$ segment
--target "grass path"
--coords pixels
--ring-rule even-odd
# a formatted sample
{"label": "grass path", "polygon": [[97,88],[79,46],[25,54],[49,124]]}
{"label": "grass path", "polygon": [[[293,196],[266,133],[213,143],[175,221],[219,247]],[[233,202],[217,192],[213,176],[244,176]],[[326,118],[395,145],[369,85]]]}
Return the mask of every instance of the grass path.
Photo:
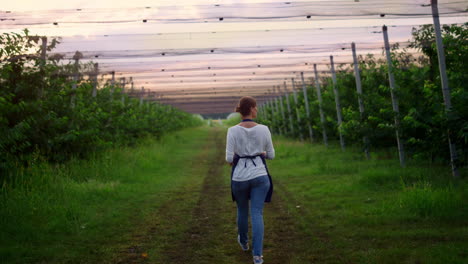
{"label": "grass path", "polygon": [[[164,264],[179,263],[196,264],[227,263],[231,264],[251,262],[251,253],[241,251],[236,241],[237,234],[235,217],[236,211],[236,205],[231,200],[229,180],[229,168],[224,160],[225,146],[223,129],[213,128],[202,152],[194,163],[191,177],[195,179],[203,178],[201,185],[197,186],[196,182],[190,181],[181,189],[167,194],[172,198],[155,212],[157,216],[156,221],[147,224],[148,228],[146,235],[136,234],[132,243],[127,249],[121,252],[118,263],[159,263]],[[308,257],[304,250],[307,246],[307,238],[298,231],[293,217],[282,203],[280,195],[275,194],[273,203],[267,205],[264,212],[265,224],[265,241],[264,250],[265,262],[271,264],[293,263],[300,260],[303,264]]]}
{"label": "grass path", "polygon": [[[465,200],[464,182],[457,183],[459,188],[452,188],[443,171],[436,167],[415,167],[400,169],[396,161],[377,158],[369,162],[361,158],[358,151],[343,153],[338,149],[325,149],[321,146],[305,144],[296,141],[279,138],[276,141],[277,159],[269,162],[275,185],[275,191],[272,203],[266,204],[264,214],[265,227],[264,258],[266,264],[345,263],[465,263],[466,255],[463,251],[467,241],[463,238],[467,230],[463,215]],[[234,264],[251,263],[251,252],[241,252],[236,242],[235,204],[231,200],[229,180],[230,167],[225,164],[225,129],[212,128],[203,151],[194,163],[192,178],[183,189],[169,195],[173,197],[169,203],[158,210],[159,224],[154,230],[154,236],[140,243],[149,254],[149,258],[139,258],[135,263],[170,264],[174,263],[197,264],[225,263]],[[401,187],[398,181],[404,181],[407,187]],[[192,179],[203,180],[194,185]]]}
{"label": "grass path", "polygon": [[[3,192],[0,207],[0,263],[23,264],[36,263],[158,264],[236,264],[251,263],[251,253],[241,251],[236,240],[236,205],[231,201],[230,184],[230,168],[224,160],[226,129],[219,127],[200,127],[177,132],[157,142],[151,140],[134,148],[115,149],[96,159],[72,162],[61,167],[54,167],[44,164],[25,171],[23,178],[30,182],[23,188],[10,188]],[[459,182],[452,181],[446,168],[422,164],[399,168],[397,159],[389,159],[376,153],[371,161],[364,160],[359,150],[342,151],[338,148],[307,144],[274,136],[276,159],[268,162],[275,188],[272,202],[265,205],[264,215],[265,227],[264,254],[265,264],[401,263],[410,264],[468,263],[467,185],[466,174]]]}

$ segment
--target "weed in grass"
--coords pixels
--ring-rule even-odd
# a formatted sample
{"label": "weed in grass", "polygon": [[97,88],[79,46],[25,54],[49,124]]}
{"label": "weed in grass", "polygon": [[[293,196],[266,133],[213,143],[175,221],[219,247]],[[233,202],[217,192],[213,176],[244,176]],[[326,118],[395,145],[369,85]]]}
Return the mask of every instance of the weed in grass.
{"label": "weed in grass", "polygon": [[393,189],[401,187],[401,179],[398,170],[390,170],[386,168],[369,168],[369,169],[361,171],[358,179],[358,183],[370,189],[374,189],[375,190],[381,188],[393,188]]}
{"label": "weed in grass", "polygon": [[461,193],[454,190],[452,186],[442,187],[434,187],[430,182],[421,182],[409,187],[406,187],[399,197],[399,206],[406,214],[418,218],[431,218],[445,220],[462,220],[468,218],[468,213],[463,208],[464,201]]}

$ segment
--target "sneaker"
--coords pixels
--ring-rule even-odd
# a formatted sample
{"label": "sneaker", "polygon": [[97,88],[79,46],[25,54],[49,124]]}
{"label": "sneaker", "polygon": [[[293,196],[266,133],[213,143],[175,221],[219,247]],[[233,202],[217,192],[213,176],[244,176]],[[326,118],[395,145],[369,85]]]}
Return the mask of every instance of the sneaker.
{"label": "sneaker", "polygon": [[240,241],[240,235],[238,235],[237,240],[243,251],[245,251],[249,250],[249,246],[248,243],[242,244]]}
{"label": "sneaker", "polygon": [[256,264],[262,264],[263,262],[263,256],[253,256],[253,263]]}

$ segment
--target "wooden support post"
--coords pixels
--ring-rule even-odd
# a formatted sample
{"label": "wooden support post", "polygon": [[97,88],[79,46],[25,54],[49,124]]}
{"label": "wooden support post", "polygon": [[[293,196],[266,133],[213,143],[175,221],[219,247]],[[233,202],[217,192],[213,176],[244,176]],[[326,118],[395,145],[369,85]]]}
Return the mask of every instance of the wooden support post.
{"label": "wooden support post", "polygon": [[322,101],[321,91],[317,69],[317,65],[315,63],[314,65],[315,83],[316,89],[319,105],[319,112],[322,126],[323,140],[325,146],[328,146],[328,140],[326,130],[325,118],[322,106],[323,102]]}
{"label": "wooden support post", "polygon": [[260,118],[263,120],[267,119],[265,117],[265,103],[264,101],[260,107],[260,112],[259,110],[260,116]]}
{"label": "wooden support post", "polygon": [[309,132],[309,134],[311,142],[315,141],[314,140],[312,126],[311,128],[310,115],[309,106],[307,92],[306,84],[305,84],[303,72],[301,72],[302,88],[303,86],[304,101],[306,110],[307,118],[307,124]]}
{"label": "wooden support post", "polygon": [[278,99],[280,106],[281,115],[282,119],[281,122],[283,130],[283,134],[285,135],[287,134],[287,130],[285,124],[286,120],[284,108],[283,98],[281,94],[280,86],[277,86],[278,92]]}
{"label": "wooden support post", "polygon": [[293,122],[292,113],[290,105],[289,95],[286,83],[286,81],[284,81],[284,85],[285,97],[287,104],[287,108],[289,116],[290,129],[291,135],[294,135],[294,129]]}
{"label": "wooden support post", "polygon": [[280,123],[279,118],[276,117],[279,115],[278,97],[277,99],[276,94],[276,90],[274,85],[273,88],[272,93],[274,97],[273,98],[275,108],[273,118],[273,122],[275,123],[275,127],[277,131],[276,132],[281,135],[281,125],[278,123]]}
{"label": "wooden support post", "polygon": [[[279,119],[280,111],[279,106],[278,97],[276,97],[276,90],[274,86],[274,90],[275,98],[274,97],[275,105],[275,110],[276,114],[274,119],[276,124],[277,124],[278,133],[281,135],[282,135],[281,121]],[[277,118],[275,117],[278,116]]]}
{"label": "wooden support post", "polygon": [[121,98],[121,102],[124,106],[125,104],[125,91],[126,79],[127,78],[123,77],[121,79],[122,81],[122,85]]}
{"label": "wooden support post", "polygon": [[292,84],[293,94],[295,105],[295,111],[298,124],[298,129],[300,140],[303,141],[304,139],[302,132],[301,125],[300,127],[301,120],[298,107],[298,100],[297,95],[294,78],[291,78]]}
{"label": "wooden support post", "polygon": [[115,84],[115,71],[112,71],[111,74],[111,80],[110,95],[111,101],[113,98],[113,96]]}
{"label": "wooden support post", "polygon": [[279,133],[276,126],[275,117],[275,112],[274,97],[271,97],[270,102],[269,100],[270,105],[270,109],[271,117],[270,117],[272,129],[273,129],[274,133]]}
{"label": "wooden support post", "polygon": [[267,92],[267,99],[265,105],[266,103],[265,110],[265,119],[269,121],[269,127],[273,134],[274,127],[273,129],[272,119],[272,115],[270,114],[271,106],[270,97],[270,93],[268,89]]}
{"label": "wooden support post", "polygon": [[[431,4],[434,24],[435,33],[439,66],[442,89],[446,113],[450,112],[452,107],[451,102],[451,97],[449,85],[446,71],[445,56],[440,27],[438,4],[438,0],[431,0]],[[458,160],[458,154],[457,156],[456,146],[453,139],[452,131],[448,130],[448,139],[450,152],[451,162],[452,175],[455,179],[460,177],[457,164]]]}
{"label": "wooden support post", "polygon": [[[273,108],[272,103],[270,97],[269,98],[267,102],[267,111],[268,111],[267,115],[267,119],[269,119],[271,126],[270,124],[270,128],[272,132],[273,133],[274,133],[274,129],[273,118]],[[270,92],[268,92],[269,97],[270,96]]]}
{"label": "wooden support post", "polygon": [[45,36],[41,37],[42,44],[41,53],[41,65],[44,66],[45,66],[47,49],[47,38],[48,37]]}
{"label": "wooden support post", "polygon": [[[257,105],[258,112],[257,113],[257,119],[260,120],[262,119],[262,107],[260,103],[259,105]],[[259,101],[258,99],[257,103]]]}
{"label": "wooden support post", "polygon": [[[146,100],[144,104],[146,105],[148,113],[150,111],[151,107],[151,103],[150,99],[148,100]],[[146,97],[149,98],[151,94],[149,88],[145,93],[147,94]]]}
{"label": "wooden support post", "polygon": [[144,87],[141,88],[140,101],[139,100],[140,108],[143,104],[143,98],[145,91]]}
{"label": "wooden support post", "polygon": [[111,74],[111,85],[114,86],[115,84],[115,71],[112,71]]}
{"label": "wooden support post", "polygon": [[[360,74],[358,64],[356,52],[355,44],[354,41],[351,45],[352,51],[353,56],[354,68],[356,83],[356,87],[357,91],[359,108],[360,114],[361,122],[364,122],[364,106],[362,96],[362,90]],[[367,159],[370,159],[370,155],[368,147],[369,147],[369,141],[367,135],[363,135],[364,151]]]}
{"label": "wooden support post", "polygon": [[260,110],[260,115],[262,120],[266,120],[267,119],[266,114],[266,105],[265,103],[267,102],[263,102],[261,107]]}
{"label": "wooden support post", "polygon": [[97,91],[98,75],[99,70],[98,69],[98,63],[95,63],[94,66],[93,81],[93,85],[92,96],[94,99],[97,95]]}
{"label": "wooden support post", "polygon": [[43,97],[46,83],[45,82],[45,68],[46,62],[47,42],[47,37],[43,36],[42,38],[41,36],[42,44],[41,51],[40,70],[43,81],[39,90],[38,91],[38,98],[40,99]]}
{"label": "wooden support post", "polygon": [[82,55],[80,52],[76,51],[73,57],[73,58],[75,61],[73,69],[73,75],[72,92],[70,105],[72,109],[76,106],[75,105],[77,85],[79,77],[79,61],[82,57]]}
{"label": "wooden support post", "polygon": [[388,68],[389,81],[391,97],[392,101],[392,107],[394,112],[395,134],[396,132],[397,145],[399,153],[399,158],[401,167],[405,167],[405,162],[404,147],[402,141],[400,137],[400,116],[398,98],[395,92],[395,81],[393,73],[391,56],[389,40],[387,30],[387,28],[384,24],[383,29],[383,33],[385,50]]}
{"label": "wooden support post", "polygon": [[341,149],[344,151],[345,149],[345,143],[344,138],[341,131],[342,117],[341,107],[339,97],[339,93],[337,87],[336,73],[335,70],[334,65],[333,56],[330,56],[331,67],[332,79],[334,95],[337,115],[337,119],[338,129],[340,140]]}
{"label": "wooden support post", "polygon": [[292,83],[293,95],[295,103],[297,104],[297,92],[296,90],[294,78],[291,78]]}

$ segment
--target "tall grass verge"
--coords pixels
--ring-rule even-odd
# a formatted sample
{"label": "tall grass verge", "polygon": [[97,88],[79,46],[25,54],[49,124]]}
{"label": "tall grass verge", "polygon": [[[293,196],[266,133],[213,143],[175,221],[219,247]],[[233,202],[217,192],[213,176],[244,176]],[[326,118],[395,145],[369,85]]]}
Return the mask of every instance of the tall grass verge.
{"label": "tall grass verge", "polygon": [[13,183],[4,182],[1,188],[0,209],[0,263],[82,263],[95,262],[103,263],[116,250],[112,247],[127,234],[131,233],[132,221],[143,218],[150,209],[166,199],[165,193],[176,188],[190,176],[189,172],[198,149],[202,148],[207,136],[207,128],[193,128],[163,136],[161,140],[147,139],[135,146],[109,150],[85,160],[73,160],[61,165],[51,165],[40,160],[26,168],[17,168]]}
{"label": "tall grass verge", "polygon": [[409,216],[414,219],[417,218],[432,219],[446,221],[463,221],[468,219],[468,213],[466,209],[466,192],[462,191],[467,188],[466,184],[455,189],[452,185],[446,186],[435,186],[429,182],[418,182],[411,186],[405,187],[399,196],[399,206],[404,215]]}
{"label": "tall grass verge", "polygon": [[[289,210],[296,218],[301,228],[316,240],[312,240],[309,253],[317,257],[316,263],[466,263],[468,259],[466,254],[467,240],[468,199],[467,170],[461,170],[462,178],[454,181],[447,166],[426,162],[409,160],[406,168],[400,168],[397,155],[383,151],[373,151],[370,160],[366,160],[362,150],[349,146],[344,153],[336,142],[332,142],[328,148],[320,144],[307,144],[274,135],[273,140],[276,153],[275,159],[269,162],[269,169],[276,184],[276,195],[281,195],[283,200],[287,201]],[[334,262],[324,256],[335,256]]]}

